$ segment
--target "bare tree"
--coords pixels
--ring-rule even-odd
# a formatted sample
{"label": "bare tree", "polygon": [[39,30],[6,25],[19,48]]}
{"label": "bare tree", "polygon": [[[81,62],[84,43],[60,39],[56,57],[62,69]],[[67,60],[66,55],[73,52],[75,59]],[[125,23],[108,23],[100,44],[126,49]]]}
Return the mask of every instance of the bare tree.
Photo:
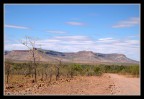
{"label": "bare tree", "polygon": [[56,80],[58,80],[60,76],[60,68],[62,64],[62,60],[61,62],[62,59],[56,59],[59,63],[60,64],[56,65]]}
{"label": "bare tree", "polygon": [[43,79],[44,77],[44,69],[43,67],[41,71],[42,73],[41,81],[45,80]]}
{"label": "bare tree", "polygon": [[72,79],[74,74],[73,66],[70,68],[70,75]]}
{"label": "bare tree", "polygon": [[5,74],[7,75],[6,80],[7,78],[7,83],[9,83],[9,78],[11,69],[11,65],[12,61],[10,59],[6,59],[8,60],[5,60]]}
{"label": "bare tree", "polygon": [[52,79],[53,73],[54,69],[53,71],[54,67],[53,69],[54,65],[55,64],[51,64],[49,67],[49,83],[50,83]]}
{"label": "bare tree", "polygon": [[35,49],[36,44],[36,40],[32,40],[32,38],[26,36],[25,40],[21,41],[22,44],[26,46],[29,50],[30,59],[32,60],[32,67],[34,68],[35,82],[37,82],[37,66],[36,62],[39,61],[40,61],[40,55],[39,57],[38,52],[36,48]]}
{"label": "bare tree", "polygon": [[49,82],[51,82],[53,74],[52,75],[52,70],[50,70],[49,78],[50,78]]}
{"label": "bare tree", "polygon": [[74,67],[74,56],[72,59],[72,64],[70,66],[70,77],[73,78],[74,74],[73,65]]}

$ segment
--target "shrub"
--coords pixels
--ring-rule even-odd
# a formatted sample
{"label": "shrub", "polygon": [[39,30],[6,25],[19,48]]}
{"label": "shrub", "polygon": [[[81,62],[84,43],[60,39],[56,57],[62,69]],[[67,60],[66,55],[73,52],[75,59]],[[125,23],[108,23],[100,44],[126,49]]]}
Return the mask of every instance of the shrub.
{"label": "shrub", "polygon": [[103,71],[103,69],[99,66],[95,66],[94,68],[94,72],[96,76],[102,75]]}

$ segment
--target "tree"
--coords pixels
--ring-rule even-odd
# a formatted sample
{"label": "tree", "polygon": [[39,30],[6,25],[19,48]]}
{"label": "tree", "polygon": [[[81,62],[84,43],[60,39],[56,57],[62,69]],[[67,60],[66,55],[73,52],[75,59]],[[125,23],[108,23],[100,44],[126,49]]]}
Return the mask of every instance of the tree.
{"label": "tree", "polygon": [[73,78],[74,72],[73,65],[74,67],[73,63],[70,67],[70,77]]}
{"label": "tree", "polygon": [[63,59],[56,59],[59,63],[59,65],[56,65],[56,80],[58,80],[60,76],[60,68],[62,64],[61,60]]}
{"label": "tree", "polygon": [[51,82],[53,74],[53,66],[54,68],[53,63],[49,68],[49,78],[50,78],[49,82]]}
{"label": "tree", "polygon": [[11,65],[12,61],[13,60],[8,59],[6,60],[5,61],[5,74],[7,75],[6,80],[7,78],[7,83],[9,83],[9,79],[11,68],[12,63]]}
{"label": "tree", "polygon": [[40,61],[40,57],[36,48],[35,49],[36,44],[36,40],[34,40],[31,38],[26,36],[25,38],[27,38],[25,40],[21,41],[22,44],[26,46],[29,50],[30,59],[32,62],[32,67],[34,68],[35,82],[37,82],[37,65],[39,65],[35,63]]}

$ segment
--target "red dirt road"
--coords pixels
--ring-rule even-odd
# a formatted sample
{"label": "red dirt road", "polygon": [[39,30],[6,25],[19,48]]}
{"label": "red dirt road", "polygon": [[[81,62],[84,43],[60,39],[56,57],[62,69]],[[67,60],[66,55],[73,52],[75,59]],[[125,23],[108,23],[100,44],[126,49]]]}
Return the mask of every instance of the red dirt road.
{"label": "red dirt road", "polygon": [[115,85],[116,86],[112,87],[113,93],[116,95],[140,95],[140,78],[130,78],[122,75],[114,74],[108,74],[111,78]]}
{"label": "red dirt road", "polygon": [[[128,77],[116,74],[112,74],[106,73],[99,77],[97,76],[79,76],[75,77],[72,79],[61,79],[57,81],[55,81],[50,84],[45,82],[43,83],[39,83],[35,84],[30,87],[28,87],[25,89],[22,88],[21,92],[16,89],[10,90],[5,90],[5,95],[9,94],[10,95],[140,95],[140,78],[128,78]],[[25,84],[24,86],[26,86]]]}

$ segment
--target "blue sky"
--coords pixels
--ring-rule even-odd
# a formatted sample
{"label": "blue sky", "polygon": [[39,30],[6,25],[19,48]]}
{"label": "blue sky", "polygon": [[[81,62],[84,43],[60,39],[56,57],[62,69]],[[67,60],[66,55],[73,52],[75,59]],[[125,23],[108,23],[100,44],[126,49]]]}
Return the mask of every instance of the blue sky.
{"label": "blue sky", "polygon": [[5,42],[4,40],[5,47],[4,45],[5,50],[27,49],[26,47],[19,42],[23,39],[27,36],[29,36],[37,40],[36,45],[37,47],[41,46],[41,48],[51,50],[66,52],[75,52],[83,50],[90,50],[95,52],[104,53],[119,53],[124,54],[131,59],[140,60],[140,6],[137,4],[83,4],[85,5],[79,4],[62,4],[64,5],[56,4],[41,4],[37,5],[27,4],[23,5],[17,4],[5,4],[4,9],[4,34]]}

